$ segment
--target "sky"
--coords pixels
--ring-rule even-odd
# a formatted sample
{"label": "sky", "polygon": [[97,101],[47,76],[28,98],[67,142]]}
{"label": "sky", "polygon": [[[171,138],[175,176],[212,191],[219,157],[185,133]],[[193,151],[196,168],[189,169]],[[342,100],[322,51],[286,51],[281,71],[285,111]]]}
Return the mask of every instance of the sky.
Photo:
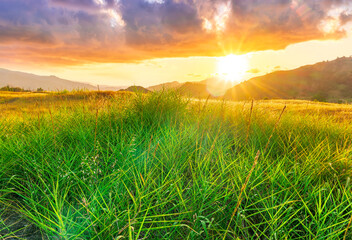
{"label": "sky", "polygon": [[352,1],[347,0],[156,0],[0,0],[0,67],[43,75],[54,75],[67,79],[101,85],[127,86],[132,85],[148,86],[171,81],[196,81],[214,77],[221,77],[227,80],[239,82],[254,76],[261,75],[274,71],[292,69],[301,66],[344,56],[352,56]]}

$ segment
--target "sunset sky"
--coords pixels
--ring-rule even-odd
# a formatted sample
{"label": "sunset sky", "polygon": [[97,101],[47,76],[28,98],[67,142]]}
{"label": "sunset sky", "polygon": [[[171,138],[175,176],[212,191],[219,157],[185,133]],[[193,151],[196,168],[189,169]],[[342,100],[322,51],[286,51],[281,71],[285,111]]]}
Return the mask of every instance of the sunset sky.
{"label": "sunset sky", "polygon": [[196,81],[216,76],[222,77],[228,73],[220,69],[225,65],[222,57],[232,54],[241,56],[224,60],[245,69],[234,81],[240,81],[277,70],[291,69],[304,65],[326,60],[332,60],[339,56],[352,56],[352,0],[185,0],[0,0],[0,67],[43,75],[54,75],[67,79],[95,84],[120,86],[137,85],[147,86],[172,81]]}

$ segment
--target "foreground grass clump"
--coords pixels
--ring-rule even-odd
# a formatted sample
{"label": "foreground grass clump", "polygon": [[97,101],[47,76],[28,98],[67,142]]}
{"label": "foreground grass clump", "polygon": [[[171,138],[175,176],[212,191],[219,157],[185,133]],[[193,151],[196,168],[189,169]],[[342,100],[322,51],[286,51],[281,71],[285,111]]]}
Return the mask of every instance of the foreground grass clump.
{"label": "foreground grass clump", "polygon": [[[174,93],[155,93],[147,95],[132,95],[100,94],[96,93],[77,98],[63,95],[61,100],[49,94],[36,101],[24,98],[19,101],[7,100],[8,115],[0,120],[0,233],[4,239],[14,236],[33,237],[50,239],[298,239],[351,239],[350,220],[352,215],[351,170],[351,150],[350,139],[352,132],[349,123],[352,110],[348,105],[320,105],[315,103],[294,101],[290,102],[274,101],[233,103],[227,102],[187,100]],[[27,111],[30,104],[37,107],[32,111]],[[286,103],[288,108],[281,114]]]}

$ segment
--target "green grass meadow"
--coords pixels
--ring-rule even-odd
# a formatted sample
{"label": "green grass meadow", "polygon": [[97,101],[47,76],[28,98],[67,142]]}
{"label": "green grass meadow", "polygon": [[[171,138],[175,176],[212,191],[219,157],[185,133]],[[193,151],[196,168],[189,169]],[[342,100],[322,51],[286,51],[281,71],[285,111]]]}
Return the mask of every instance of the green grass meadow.
{"label": "green grass meadow", "polygon": [[148,94],[100,93],[74,93],[24,94],[20,96],[0,94],[0,205],[0,239],[99,239],[103,240],[134,239],[345,239],[352,239],[352,194],[351,190],[352,158],[352,106],[346,105],[284,100],[235,102],[216,100],[187,99],[174,92],[160,92]]}

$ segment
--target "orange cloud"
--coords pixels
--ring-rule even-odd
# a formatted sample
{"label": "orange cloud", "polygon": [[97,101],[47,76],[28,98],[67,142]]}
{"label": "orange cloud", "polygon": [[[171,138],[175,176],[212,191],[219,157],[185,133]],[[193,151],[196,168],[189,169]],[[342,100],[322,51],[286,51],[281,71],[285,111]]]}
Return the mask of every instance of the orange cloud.
{"label": "orange cloud", "polygon": [[[248,0],[110,0],[41,0],[34,1],[20,0],[2,0],[0,4],[0,47],[2,54],[0,61],[27,62],[46,64],[70,65],[97,62],[132,62],[153,58],[199,56],[219,56],[231,53],[245,53],[254,51],[271,49],[275,50],[282,49],[291,44],[311,40],[336,39],[343,38],[346,34],[343,26],[352,20],[349,2],[342,0],[306,0],[270,0],[266,1]],[[338,16],[331,16],[331,10],[340,9]]]}

